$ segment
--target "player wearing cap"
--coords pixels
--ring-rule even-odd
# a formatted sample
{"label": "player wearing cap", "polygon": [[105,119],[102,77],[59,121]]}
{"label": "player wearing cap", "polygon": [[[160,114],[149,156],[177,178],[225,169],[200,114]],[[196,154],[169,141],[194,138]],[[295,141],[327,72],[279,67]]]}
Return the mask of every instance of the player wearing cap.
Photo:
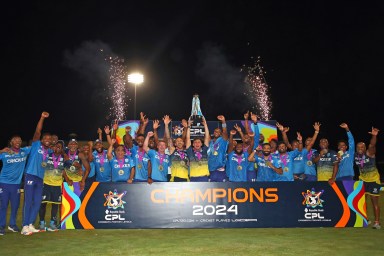
{"label": "player wearing cap", "polygon": [[20,202],[20,187],[21,181],[25,168],[27,156],[29,155],[31,148],[29,147],[25,147],[21,148],[22,141],[20,136],[13,136],[10,141],[10,148],[5,148],[0,151],[0,159],[3,164],[0,174],[0,235],[4,235],[5,233],[6,218],[9,201],[11,205],[11,211],[8,229],[14,232],[20,232],[20,231],[16,224],[16,217]]}
{"label": "player wearing cap", "polygon": [[[71,139],[68,144],[68,149],[65,153],[67,154],[69,158],[66,162],[66,165],[69,165],[69,168],[65,168],[66,175],[68,176],[69,180],[73,181],[74,182],[79,182],[80,190],[81,191],[83,191],[85,187],[85,181],[87,178],[90,172],[90,166],[88,161],[84,153],[79,151],[78,148],[78,143],[76,139]],[[83,166],[85,170],[83,172]]]}
{"label": "player wearing cap", "polygon": [[47,156],[52,152],[50,148],[51,144],[51,134],[44,134],[40,142],[41,133],[43,126],[44,120],[49,117],[49,113],[43,112],[39,120],[33,137],[31,149],[27,164],[24,180],[24,199],[23,218],[22,222],[23,227],[20,234],[29,235],[33,233],[39,232],[39,230],[35,228],[33,224],[35,221],[41,204],[43,187],[43,181],[46,165],[47,167]]}

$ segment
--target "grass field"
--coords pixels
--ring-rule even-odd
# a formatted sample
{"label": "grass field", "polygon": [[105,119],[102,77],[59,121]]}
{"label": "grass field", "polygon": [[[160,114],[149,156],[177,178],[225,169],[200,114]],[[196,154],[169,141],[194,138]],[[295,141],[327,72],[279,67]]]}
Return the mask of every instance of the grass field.
{"label": "grass field", "polygon": [[[29,236],[23,236],[19,233],[7,232],[5,236],[0,236],[0,256],[7,255],[84,255],[88,256],[95,255],[330,255],[384,255],[384,227],[380,230],[376,230],[370,228],[266,228],[244,229],[155,229],[73,230],[61,230],[57,232],[49,232],[39,233]],[[381,220],[384,225],[384,193],[381,192]],[[369,219],[373,220],[371,204],[367,202]],[[51,209],[47,208],[47,222]],[[18,221],[20,227],[21,208]]]}

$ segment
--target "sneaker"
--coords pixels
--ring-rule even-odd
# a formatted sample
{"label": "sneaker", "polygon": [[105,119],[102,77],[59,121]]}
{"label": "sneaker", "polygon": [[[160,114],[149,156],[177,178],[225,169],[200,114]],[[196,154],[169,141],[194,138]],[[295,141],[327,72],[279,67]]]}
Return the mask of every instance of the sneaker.
{"label": "sneaker", "polygon": [[46,221],[40,221],[39,231],[41,232],[45,232],[46,231],[45,222]]}
{"label": "sneaker", "polygon": [[30,224],[28,227],[30,232],[35,233],[37,233],[41,231],[37,229],[36,229],[33,224]]}
{"label": "sneaker", "polygon": [[367,223],[369,225],[372,223],[368,218]]}
{"label": "sneaker", "polygon": [[0,235],[5,235],[5,229],[1,227],[0,230]]}
{"label": "sneaker", "polygon": [[381,227],[379,223],[377,222],[375,222],[372,227],[374,229],[381,229]]}
{"label": "sneaker", "polygon": [[10,225],[9,227],[8,225],[8,230],[12,231],[13,232],[20,232],[20,229],[15,225]]}
{"label": "sneaker", "polygon": [[29,226],[23,226],[22,231],[21,229],[21,234],[24,235],[32,235],[32,233],[29,229]]}
{"label": "sneaker", "polygon": [[51,220],[49,227],[46,229],[49,231],[58,231],[58,230],[54,222],[52,221]]}

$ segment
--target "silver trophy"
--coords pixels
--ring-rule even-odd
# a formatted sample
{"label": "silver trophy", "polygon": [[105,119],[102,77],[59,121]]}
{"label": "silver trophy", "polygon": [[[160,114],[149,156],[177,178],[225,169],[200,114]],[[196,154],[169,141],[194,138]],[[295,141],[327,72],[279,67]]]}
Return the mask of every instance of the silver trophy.
{"label": "silver trophy", "polygon": [[200,105],[199,95],[197,94],[196,93],[193,97],[192,102],[192,107],[190,119],[191,120],[193,121],[192,126],[202,126],[201,122],[204,116],[203,116]]}

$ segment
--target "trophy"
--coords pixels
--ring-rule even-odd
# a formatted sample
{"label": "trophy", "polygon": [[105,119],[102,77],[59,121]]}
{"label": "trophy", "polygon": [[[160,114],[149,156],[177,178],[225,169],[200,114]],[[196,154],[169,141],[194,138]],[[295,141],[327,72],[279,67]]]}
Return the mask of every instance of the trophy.
{"label": "trophy", "polygon": [[205,119],[203,115],[201,110],[200,105],[199,95],[195,94],[193,97],[192,102],[192,106],[191,115],[189,119],[190,120],[192,121],[191,128],[191,137],[204,137],[204,133],[205,133],[204,129],[204,125],[202,123],[203,118]]}
{"label": "trophy", "polygon": [[193,121],[192,126],[202,126],[201,123],[202,120],[204,116],[203,115],[201,110],[200,105],[199,95],[197,94],[196,93],[193,97],[192,102],[192,107],[190,119],[191,120]]}

